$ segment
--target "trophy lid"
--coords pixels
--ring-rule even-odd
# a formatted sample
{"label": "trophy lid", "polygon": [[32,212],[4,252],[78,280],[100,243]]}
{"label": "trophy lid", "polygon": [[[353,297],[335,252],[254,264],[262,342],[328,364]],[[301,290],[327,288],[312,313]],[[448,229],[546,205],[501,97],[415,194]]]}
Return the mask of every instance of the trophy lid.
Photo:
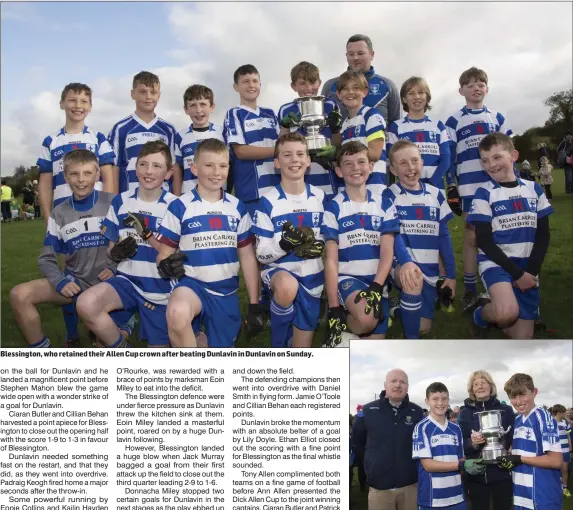
{"label": "trophy lid", "polygon": [[296,98],[294,102],[297,103],[312,101],[324,101],[325,97],[326,96],[319,95],[315,96],[308,96],[300,97]]}

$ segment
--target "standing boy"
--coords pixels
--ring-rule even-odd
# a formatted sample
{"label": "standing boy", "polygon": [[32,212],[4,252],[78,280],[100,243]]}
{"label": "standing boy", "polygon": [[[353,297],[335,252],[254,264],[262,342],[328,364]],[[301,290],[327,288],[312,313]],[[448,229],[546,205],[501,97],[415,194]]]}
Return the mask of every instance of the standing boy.
{"label": "standing boy", "polygon": [[[460,88],[459,93],[466,99],[466,105],[446,120],[446,126],[451,143],[451,159],[450,170],[446,175],[448,187],[448,200],[452,205],[458,203],[461,195],[463,215],[466,221],[470,209],[472,200],[477,189],[490,180],[481,165],[478,147],[482,138],[491,133],[500,132],[510,136],[513,132],[508,126],[503,115],[484,106],[484,99],[488,92],[488,77],[485,71],[472,67],[462,73],[459,79]],[[473,311],[477,302],[477,285],[476,266],[477,250],[473,226],[466,222],[464,233],[463,258],[465,292],[461,302],[465,311]],[[456,175],[458,186],[457,190],[454,181]]]}
{"label": "standing boy", "polygon": [[115,124],[111,130],[108,139],[115,153],[115,172],[116,188],[121,193],[128,191],[133,191],[139,186],[136,170],[137,157],[144,144],[150,141],[159,140],[166,144],[175,159],[169,182],[163,184],[164,188],[176,195],[180,195],[182,182],[181,161],[181,155],[176,143],[177,132],[173,126],[155,114],[155,109],[160,97],[160,82],[158,76],[150,72],[144,71],[134,75],[131,96],[135,103],[135,112]]}
{"label": "standing boy", "polygon": [[510,137],[501,133],[494,133],[483,138],[478,146],[483,167],[491,179],[476,191],[467,221],[475,230],[476,243],[479,250],[478,259],[480,275],[492,302],[477,307],[473,314],[475,325],[485,328],[490,323],[496,323],[509,337],[517,339],[533,338],[534,322],[539,316],[539,285],[538,276],[549,245],[549,215],[554,212],[539,184],[532,181],[523,181],[514,175],[513,164],[519,157]]}
{"label": "standing boy", "polygon": [[548,411],[535,405],[535,401],[538,391],[530,375],[516,372],[505,384],[504,389],[518,414],[514,424],[511,454],[498,458],[501,467],[512,470],[514,489],[514,510],[535,509],[562,510],[562,493],[560,471],[563,461],[557,423]]}

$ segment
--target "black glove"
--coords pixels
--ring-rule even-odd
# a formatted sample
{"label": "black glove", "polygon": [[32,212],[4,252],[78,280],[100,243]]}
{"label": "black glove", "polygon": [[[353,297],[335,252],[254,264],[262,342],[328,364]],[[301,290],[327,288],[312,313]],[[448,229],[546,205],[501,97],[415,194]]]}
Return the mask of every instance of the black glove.
{"label": "black glove", "polygon": [[137,250],[137,242],[135,238],[129,235],[128,237],[119,242],[114,245],[109,254],[109,258],[114,262],[118,263],[124,260],[131,258],[136,254]]}
{"label": "black glove", "polygon": [[303,244],[306,239],[305,233],[301,230],[293,226],[290,221],[286,221],[282,227],[282,236],[279,242],[281,249],[288,253],[293,250],[297,246]]}
{"label": "black glove", "polygon": [[454,311],[453,304],[454,299],[452,296],[453,293],[451,288],[447,286],[443,288],[443,280],[438,280],[437,285],[437,291],[440,302],[446,312],[450,313]]}
{"label": "black glove", "polygon": [[501,456],[496,459],[498,462],[500,467],[504,469],[511,470],[515,467],[523,463],[520,455],[512,455],[508,454],[508,455]]}
{"label": "black glove", "polygon": [[365,312],[367,315],[372,312],[374,318],[380,321],[384,319],[384,313],[382,307],[383,285],[373,281],[371,285],[365,290],[359,292],[356,296],[354,301],[357,305],[363,297],[366,301]]}
{"label": "black glove", "polygon": [[336,134],[340,131],[342,124],[342,116],[339,110],[334,110],[329,113],[326,119],[326,122],[332,134]]}
{"label": "black glove", "polygon": [[123,222],[124,226],[134,228],[139,236],[145,241],[149,239],[153,234],[151,230],[146,226],[143,215],[129,212],[127,216]]}
{"label": "black glove", "polygon": [[461,200],[458,189],[455,184],[450,184],[447,188],[447,201],[453,213],[459,216],[461,216],[463,212],[461,204]]}
{"label": "black glove", "polygon": [[327,328],[325,331],[325,339],[322,347],[335,347],[341,343],[342,339],[342,332],[347,330],[346,320],[344,308],[339,305],[339,306],[328,308]]}
{"label": "black glove", "polygon": [[244,325],[246,334],[247,341],[249,341],[263,331],[265,323],[265,319],[262,307],[258,304],[249,304],[248,312],[246,317],[244,321]]}
{"label": "black glove", "polygon": [[178,279],[184,276],[185,274],[184,262],[188,260],[188,256],[186,254],[179,252],[171,255],[161,261],[158,265],[158,272],[162,278],[170,279],[174,278]]}
{"label": "black glove", "polygon": [[284,128],[289,129],[293,127],[298,127],[298,123],[300,122],[301,117],[294,112],[291,112],[280,120],[280,126]]}
{"label": "black glove", "polygon": [[313,241],[307,241],[301,245],[295,247],[294,250],[295,255],[301,258],[307,259],[311,259],[321,257],[325,247],[325,242],[321,240],[315,240]]}

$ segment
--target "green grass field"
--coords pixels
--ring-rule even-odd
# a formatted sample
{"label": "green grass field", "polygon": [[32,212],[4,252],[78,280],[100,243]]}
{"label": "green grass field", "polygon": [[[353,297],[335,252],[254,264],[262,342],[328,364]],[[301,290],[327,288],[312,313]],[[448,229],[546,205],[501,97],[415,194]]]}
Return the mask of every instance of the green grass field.
{"label": "green grass field", "polygon": [[[541,316],[548,328],[546,332],[539,332],[536,336],[548,338],[573,338],[572,301],[573,278],[571,263],[573,252],[573,197],[564,193],[564,175],[562,170],[554,170],[554,190],[553,206],[556,212],[551,218],[551,242],[541,275]],[[2,314],[1,337],[3,347],[16,347],[25,345],[13,317],[8,300],[10,289],[18,284],[41,276],[37,266],[37,259],[44,234],[43,222],[37,220],[2,224],[1,235]],[[431,337],[438,339],[464,339],[475,338],[476,333],[469,316],[462,314],[458,301],[456,311],[448,314],[437,312]],[[49,305],[43,305],[40,309],[46,335],[50,337],[54,346],[61,346],[65,336],[65,331],[61,310]],[[461,218],[455,217],[450,226],[458,268],[458,294],[463,294],[462,246],[463,226]],[[237,345],[241,347],[270,347],[267,330],[249,343],[243,338],[239,339]],[[397,322],[388,331],[387,338],[402,338],[401,326]],[[245,288],[241,284],[240,295],[243,313],[246,313],[247,301]],[[487,338],[499,338],[503,334],[494,328],[482,335]],[[323,333],[321,328],[315,335],[314,346],[320,346]],[[84,345],[88,345],[87,335],[84,331]]]}

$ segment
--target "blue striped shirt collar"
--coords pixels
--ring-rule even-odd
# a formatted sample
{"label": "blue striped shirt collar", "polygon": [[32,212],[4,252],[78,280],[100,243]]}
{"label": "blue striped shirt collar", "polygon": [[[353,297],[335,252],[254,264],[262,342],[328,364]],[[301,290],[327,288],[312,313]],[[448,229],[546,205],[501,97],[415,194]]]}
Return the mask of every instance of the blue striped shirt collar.
{"label": "blue striped shirt collar", "polygon": [[[279,199],[286,199],[286,194],[283,189],[281,184],[277,184],[276,188],[279,194]],[[315,196],[312,192],[309,184],[306,184],[306,187],[307,199],[309,199],[314,196]]]}
{"label": "blue striped shirt collar", "polygon": [[[344,198],[343,202],[350,202],[351,200],[348,195],[346,189],[345,189],[341,192]],[[370,190],[367,189],[367,202],[375,202],[375,201]]]}
{"label": "blue striped shirt collar", "polygon": [[475,114],[482,113],[491,113],[491,112],[485,105],[481,108],[477,109],[471,109],[466,106],[463,107],[462,110],[463,115]]}
{"label": "blue striped shirt collar", "polygon": [[158,121],[159,117],[155,114],[153,119],[151,122],[147,123],[144,121],[134,112],[131,117],[140,124],[148,129],[152,127]]}
{"label": "blue striped shirt collar", "polygon": [[[89,129],[85,124],[84,126],[81,133],[81,134],[85,134],[91,131]],[[65,126],[63,127],[62,127],[58,134],[58,136],[67,134],[65,130]],[[76,134],[80,134],[78,133],[73,133]]]}
{"label": "blue striped shirt collar", "polygon": [[[203,200],[199,193],[198,194],[197,186],[190,191],[190,192],[193,197],[192,202],[197,201],[198,201],[202,202]],[[227,193],[223,190],[221,188],[223,202],[230,202],[229,198],[227,197]]]}
{"label": "blue striped shirt collar", "polygon": [[396,183],[400,190],[402,195],[403,194],[423,195],[427,194],[427,189],[425,183],[421,181],[419,181],[421,185],[421,190],[407,190],[399,181]]}
{"label": "blue striped shirt collar", "polygon": [[[167,191],[164,189],[162,189],[162,193],[157,201],[157,203],[167,203],[165,199],[165,198]],[[134,189],[133,194],[128,197],[130,198],[138,199],[138,194],[139,186]]]}

